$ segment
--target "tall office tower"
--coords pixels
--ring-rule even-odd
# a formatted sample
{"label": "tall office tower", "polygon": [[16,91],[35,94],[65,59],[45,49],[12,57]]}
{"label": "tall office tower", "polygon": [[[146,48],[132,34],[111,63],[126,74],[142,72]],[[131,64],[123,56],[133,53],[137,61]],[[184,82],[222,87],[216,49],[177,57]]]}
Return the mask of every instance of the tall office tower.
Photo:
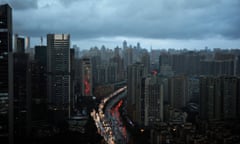
{"label": "tall office tower", "polygon": [[47,69],[47,46],[35,46],[35,53],[34,58],[42,67],[45,71],[46,73]]}
{"label": "tall office tower", "polygon": [[70,35],[66,34],[48,34],[47,37],[47,61],[48,83],[48,97],[50,105],[50,109],[51,108],[56,111],[59,110],[63,112],[61,118],[65,118],[65,117],[67,113],[69,117],[71,112],[66,110],[70,110]]}
{"label": "tall office tower", "polygon": [[142,94],[144,94],[144,101],[145,105],[144,108],[145,112],[144,117],[144,125],[147,126],[152,126],[156,123],[163,121],[163,93],[164,95],[163,89],[163,85],[160,78],[155,75],[148,77],[145,80],[145,85],[144,90],[146,91]]}
{"label": "tall office tower", "polygon": [[135,63],[135,64],[128,66],[127,75],[127,84],[128,88],[127,103],[127,110],[129,115],[134,122],[141,123],[141,102],[142,78],[146,76],[146,74],[144,74],[144,65],[141,63]]}
{"label": "tall office tower", "polygon": [[33,131],[37,131],[46,125],[47,121],[47,73],[47,46],[35,46],[35,55],[34,60],[30,61],[29,64],[29,78],[28,82],[30,85],[30,92],[32,100],[31,106],[32,114],[31,113],[32,117],[31,116]]}
{"label": "tall office tower", "polygon": [[92,66],[91,59],[89,58],[85,58],[81,59],[81,95],[84,96],[92,96]]}
{"label": "tall office tower", "polygon": [[92,66],[92,70],[93,82],[93,86],[94,88],[97,84],[97,77],[98,79],[97,74],[97,68],[99,64],[100,66],[101,62],[101,58],[100,54],[96,55],[95,55],[91,57]]}
{"label": "tall office tower", "polygon": [[139,42],[137,42],[137,49],[141,49],[141,46]]}
{"label": "tall office tower", "polygon": [[71,88],[70,93],[70,103],[71,109],[75,107],[75,103],[76,103],[74,100],[74,89],[75,73],[75,49],[71,48],[70,51],[70,80],[71,78],[70,83],[71,81],[70,88]]}
{"label": "tall office tower", "polygon": [[24,53],[25,51],[25,38],[23,37],[21,37],[17,34],[15,34],[14,41],[15,52],[18,53]]}
{"label": "tall office tower", "polygon": [[[30,85],[28,82],[28,75],[29,77],[28,71],[29,55],[24,53],[23,51],[18,51],[13,54],[14,65],[13,65],[14,91],[14,139],[19,142],[23,140],[28,138],[30,135],[30,130],[31,128],[30,124],[31,118],[31,97],[29,93],[28,92],[30,89]],[[24,38],[22,42],[21,40],[21,46],[23,41],[24,44]]]}
{"label": "tall office tower", "polygon": [[127,41],[125,39],[123,42],[123,48],[124,50],[127,49]]}
{"label": "tall office tower", "polygon": [[74,73],[75,78],[74,83],[74,100],[76,103],[81,99],[79,99],[81,95],[81,59],[77,57],[75,60],[74,64],[75,70],[75,75]]}
{"label": "tall office tower", "polygon": [[28,35],[25,39],[25,46],[26,52],[28,52],[30,48],[30,37]]}
{"label": "tall office tower", "polygon": [[169,78],[169,91],[170,101],[170,105],[174,107],[175,108],[179,109],[183,108],[186,104],[186,99],[188,96],[187,97],[188,92],[187,77],[182,75],[178,76],[176,76]]}
{"label": "tall office tower", "polygon": [[144,52],[142,55],[141,60],[141,64],[142,62],[145,68],[145,73],[150,73],[150,56],[148,52]]}
{"label": "tall office tower", "polygon": [[13,142],[13,66],[12,45],[12,8],[7,4],[3,4],[5,5],[0,5],[0,143],[8,143],[12,144]]}

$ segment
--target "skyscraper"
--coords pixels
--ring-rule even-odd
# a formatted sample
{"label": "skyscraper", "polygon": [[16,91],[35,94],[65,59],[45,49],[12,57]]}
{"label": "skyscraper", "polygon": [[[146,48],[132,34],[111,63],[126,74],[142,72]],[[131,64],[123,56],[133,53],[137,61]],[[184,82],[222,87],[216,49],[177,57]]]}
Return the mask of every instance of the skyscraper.
{"label": "skyscraper", "polygon": [[[69,106],[70,98],[70,35],[66,34],[48,34],[47,37],[47,57],[48,87],[48,97],[50,105],[50,109],[51,108],[55,111],[63,111],[65,116],[66,116],[67,109],[70,110],[70,104]],[[68,114],[70,114],[69,111]]]}
{"label": "skyscraper", "polygon": [[[28,90],[30,90],[30,85],[27,80],[29,75],[28,67],[29,59],[29,54],[24,53],[23,49],[22,48],[19,52],[18,49],[13,55],[13,75],[14,85],[13,83],[14,89],[14,140],[19,141],[26,138],[30,135],[30,128],[31,108],[31,95],[30,95]],[[24,45],[24,38],[22,42],[21,40],[21,45]]]}
{"label": "skyscraper", "polygon": [[124,50],[127,49],[128,45],[127,47],[127,41],[125,39],[123,42],[123,48]]}
{"label": "skyscraper", "polygon": [[211,76],[200,77],[200,117],[203,119],[209,120],[232,119],[239,117],[239,88],[239,84],[240,80],[239,77],[231,76],[221,76],[219,77]]}
{"label": "skyscraper", "polygon": [[3,4],[5,5],[0,5],[0,143],[4,143],[8,141],[9,138],[9,144],[13,143],[13,66],[12,45],[12,8],[7,4]]}
{"label": "skyscraper", "polygon": [[32,102],[31,104],[32,118],[31,117],[32,122],[33,130],[40,129],[43,127],[47,120],[47,69],[46,71],[47,65],[47,46],[42,46],[44,45],[40,46],[35,46],[35,54],[34,61],[30,61],[29,64],[28,68],[29,74],[29,78],[30,90]]}
{"label": "skyscraper", "polygon": [[15,34],[15,35],[14,39],[15,37],[14,41],[15,47],[14,45],[15,49],[15,52],[20,53],[24,53],[25,51],[25,38],[23,37],[21,37],[17,34]]}
{"label": "skyscraper", "polygon": [[141,100],[142,80],[143,77],[147,75],[144,72],[144,65],[141,63],[136,63],[134,64],[129,66],[128,65],[127,76],[128,95],[127,109],[128,113],[130,117],[134,122],[141,123]]}
{"label": "skyscraper", "polygon": [[215,77],[210,77],[210,76],[208,77],[201,77],[200,80],[200,115],[201,119],[212,120],[218,119],[217,120],[221,119],[221,106],[222,108],[221,99],[222,99],[221,94],[221,80]]}
{"label": "skyscraper", "polygon": [[169,90],[170,102],[171,106],[173,106],[175,108],[180,109],[186,105],[186,103],[188,96],[187,97],[188,93],[187,77],[183,75],[178,75],[180,76],[176,76],[169,78]]}
{"label": "skyscraper", "polygon": [[91,59],[89,58],[83,58],[81,61],[81,95],[84,96],[92,96],[92,66]]}
{"label": "skyscraper", "polygon": [[145,114],[145,118],[144,122],[145,126],[152,126],[157,122],[163,121],[163,85],[160,79],[160,78],[155,75],[148,77],[145,80],[145,85],[144,90],[145,90],[143,94],[145,95],[144,98],[145,108],[144,106]]}
{"label": "skyscraper", "polygon": [[117,49],[116,47],[114,52],[115,52],[114,58],[113,56],[110,60],[110,63],[116,63],[117,67],[117,70],[116,81],[120,81],[124,79],[124,61],[121,57],[119,53],[120,49],[120,48],[117,47]]}
{"label": "skyscraper", "polygon": [[127,43],[125,40],[123,43],[123,52],[124,56],[123,54],[124,63],[124,67],[126,70],[127,66],[128,66],[132,64],[133,64],[133,50],[131,46],[129,47],[128,48]]}
{"label": "skyscraper", "polygon": [[30,47],[30,37],[27,36],[25,39],[25,48],[27,52],[29,51]]}
{"label": "skyscraper", "polygon": [[147,73],[147,75],[150,71],[150,56],[148,52],[145,52],[142,54],[141,61],[144,65],[145,69],[145,73]]}

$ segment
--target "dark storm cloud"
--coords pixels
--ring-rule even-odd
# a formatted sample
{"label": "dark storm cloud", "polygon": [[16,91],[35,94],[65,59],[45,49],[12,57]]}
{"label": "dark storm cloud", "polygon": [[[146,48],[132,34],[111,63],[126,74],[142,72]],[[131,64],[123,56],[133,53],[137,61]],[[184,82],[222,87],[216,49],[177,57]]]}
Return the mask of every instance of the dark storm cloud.
{"label": "dark storm cloud", "polygon": [[[15,32],[22,33],[32,36],[46,35],[46,33],[70,33],[74,39],[83,39],[101,37],[123,36],[130,37],[156,38],[171,39],[202,39],[220,36],[229,39],[240,39],[240,33],[239,29],[240,21],[240,0],[203,0],[199,1],[185,0],[122,0],[118,1],[106,0],[54,0],[52,1],[42,0],[38,3],[34,0],[21,0],[21,4],[15,0],[15,9],[35,8],[39,5],[39,9],[31,9],[27,11],[15,11]],[[22,17],[27,18],[28,22],[25,21]],[[26,3],[26,5],[21,5],[22,3]]]}
{"label": "dark storm cloud", "polygon": [[59,1],[62,5],[67,7],[71,5],[76,2],[80,1],[84,1],[82,0],[59,0]]}
{"label": "dark storm cloud", "polygon": [[32,9],[33,7],[33,9],[38,7],[38,0],[3,0],[2,4],[3,3],[9,3],[12,7],[13,8],[16,10]]}

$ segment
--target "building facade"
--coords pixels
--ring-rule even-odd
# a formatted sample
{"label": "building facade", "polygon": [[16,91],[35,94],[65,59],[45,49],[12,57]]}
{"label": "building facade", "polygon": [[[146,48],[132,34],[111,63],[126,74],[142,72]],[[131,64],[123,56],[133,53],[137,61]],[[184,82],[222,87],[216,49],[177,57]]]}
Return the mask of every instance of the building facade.
{"label": "building facade", "polygon": [[129,115],[134,122],[141,123],[141,102],[142,78],[146,76],[146,75],[144,72],[144,65],[141,63],[135,63],[135,64],[128,66],[127,75],[127,84],[128,88],[127,101],[127,110]]}
{"label": "building facade", "polygon": [[82,59],[81,60],[81,95],[84,96],[92,96],[92,88],[93,84],[92,79],[93,75],[92,77],[92,66],[91,59],[89,58],[84,58]]}
{"label": "building facade", "polygon": [[[66,111],[71,109],[70,108],[70,35],[66,34],[48,34],[47,37],[47,71],[48,75],[47,79],[48,83],[48,100],[50,105],[49,108],[55,110],[55,111],[60,110]],[[68,111],[68,115],[69,114],[71,113]]]}
{"label": "building facade", "polygon": [[212,76],[204,76],[200,78],[200,115],[201,119],[208,120],[215,120],[230,119],[234,119],[239,117],[239,98],[240,94],[239,89],[240,85],[240,81],[239,77],[231,76],[218,76],[220,77]]}
{"label": "building facade", "polygon": [[147,126],[152,126],[155,124],[153,123],[158,123],[161,121],[163,121],[163,96],[164,94],[163,89],[163,85],[160,79],[160,78],[155,75],[148,77],[145,80],[144,95],[144,99],[145,107],[144,105],[145,115],[144,125]]}
{"label": "building facade", "polygon": [[0,133],[0,143],[2,140],[4,144],[6,142],[13,143],[13,65],[12,44],[12,8],[7,4],[3,4],[5,5],[0,5],[0,118],[0,128],[1,126]]}

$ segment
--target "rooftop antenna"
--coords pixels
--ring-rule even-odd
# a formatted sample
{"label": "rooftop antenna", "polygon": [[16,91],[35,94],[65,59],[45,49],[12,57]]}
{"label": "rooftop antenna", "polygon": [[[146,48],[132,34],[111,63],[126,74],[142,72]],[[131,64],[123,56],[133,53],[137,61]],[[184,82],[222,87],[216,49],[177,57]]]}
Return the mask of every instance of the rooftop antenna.
{"label": "rooftop antenna", "polygon": [[41,35],[41,47],[43,44],[43,37]]}

